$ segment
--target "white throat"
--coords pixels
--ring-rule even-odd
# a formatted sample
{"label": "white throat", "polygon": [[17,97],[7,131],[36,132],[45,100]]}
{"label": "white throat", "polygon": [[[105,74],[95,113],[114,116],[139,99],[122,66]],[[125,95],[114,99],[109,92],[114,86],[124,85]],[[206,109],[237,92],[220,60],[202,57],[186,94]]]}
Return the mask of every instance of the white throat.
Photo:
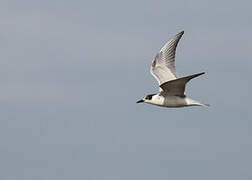
{"label": "white throat", "polygon": [[152,97],[153,98],[149,100],[147,99],[144,100],[145,103],[157,105],[162,106],[164,103],[164,97],[163,96],[159,96],[159,94],[155,94],[157,95],[153,95]]}

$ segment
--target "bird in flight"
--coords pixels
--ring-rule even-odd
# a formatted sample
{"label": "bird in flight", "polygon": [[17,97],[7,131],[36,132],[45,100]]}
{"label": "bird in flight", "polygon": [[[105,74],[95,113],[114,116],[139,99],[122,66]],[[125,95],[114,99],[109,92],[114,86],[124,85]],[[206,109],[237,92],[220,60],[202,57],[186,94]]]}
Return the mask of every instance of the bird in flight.
{"label": "bird in flight", "polygon": [[159,93],[155,94],[151,94],[146,96],[142,99],[136,102],[141,104],[142,102],[159,106],[166,107],[175,107],[198,106],[210,106],[199,102],[191,99],[186,96],[184,92],[185,88],[187,82],[194,78],[204,74],[204,72],[199,73],[184,77],[180,78],[177,76],[175,66],[175,54],[177,45],[179,41],[184,33],[184,30],[176,35],[165,44],[155,57],[153,62],[151,66],[151,74],[155,77],[159,84]]}

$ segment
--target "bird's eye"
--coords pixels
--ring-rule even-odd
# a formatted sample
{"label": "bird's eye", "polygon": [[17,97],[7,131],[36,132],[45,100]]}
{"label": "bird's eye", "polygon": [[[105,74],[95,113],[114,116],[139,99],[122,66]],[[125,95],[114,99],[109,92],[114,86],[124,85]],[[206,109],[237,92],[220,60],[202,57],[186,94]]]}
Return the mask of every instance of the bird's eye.
{"label": "bird's eye", "polygon": [[147,95],[145,99],[150,100],[152,99],[152,95]]}

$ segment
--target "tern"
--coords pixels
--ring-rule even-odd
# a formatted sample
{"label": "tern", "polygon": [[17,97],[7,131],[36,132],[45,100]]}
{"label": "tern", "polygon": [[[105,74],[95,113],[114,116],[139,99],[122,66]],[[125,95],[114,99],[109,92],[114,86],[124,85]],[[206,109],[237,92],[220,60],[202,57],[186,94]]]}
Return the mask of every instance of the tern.
{"label": "tern", "polygon": [[195,74],[180,78],[177,76],[175,66],[175,58],[176,48],[180,39],[184,33],[183,31],[174,36],[174,37],[167,42],[157,54],[154,59],[151,66],[151,74],[155,77],[158,82],[159,86],[159,93],[155,94],[150,94],[146,96],[142,99],[136,102],[139,103],[146,103],[159,106],[166,107],[177,107],[198,106],[210,106],[207,104],[203,104],[195,100],[188,98],[185,94],[185,87],[187,83],[192,79],[204,74],[205,72]]}

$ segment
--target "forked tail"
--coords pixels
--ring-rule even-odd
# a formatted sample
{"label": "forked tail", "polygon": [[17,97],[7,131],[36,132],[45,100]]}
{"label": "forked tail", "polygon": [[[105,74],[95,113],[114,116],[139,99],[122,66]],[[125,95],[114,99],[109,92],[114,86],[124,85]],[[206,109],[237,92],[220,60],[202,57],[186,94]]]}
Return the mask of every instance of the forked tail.
{"label": "forked tail", "polygon": [[200,102],[200,106],[209,107],[211,105],[209,104],[201,104]]}
{"label": "forked tail", "polygon": [[211,106],[208,104],[204,104],[199,102],[195,100],[193,100],[189,98],[187,98],[187,102],[188,106],[202,106],[207,107]]}

